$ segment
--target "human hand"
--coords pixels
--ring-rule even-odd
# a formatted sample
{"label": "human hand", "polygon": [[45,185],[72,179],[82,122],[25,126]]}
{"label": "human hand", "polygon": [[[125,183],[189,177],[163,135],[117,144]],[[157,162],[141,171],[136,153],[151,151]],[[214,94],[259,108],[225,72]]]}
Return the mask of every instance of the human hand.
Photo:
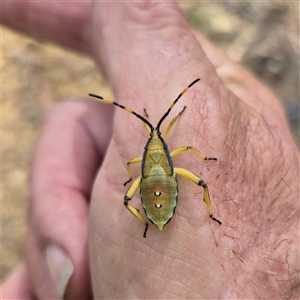
{"label": "human hand", "polygon": [[[116,122],[112,143],[103,167],[96,182],[91,219],[91,260],[95,297],[206,297],[255,297],[255,293],[274,291],[261,289],[258,277],[264,275],[267,283],[278,284],[279,277],[266,272],[276,267],[260,263],[266,257],[272,260],[272,246],[277,252],[276,260],[292,252],[294,245],[286,242],[296,228],[289,225],[297,220],[296,214],[286,217],[291,212],[297,212],[295,177],[298,166],[290,162],[298,153],[290,137],[281,108],[274,96],[241,68],[231,63],[201,36],[197,36],[205,53],[213,64],[223,82],[239,99],[232,94],[222,85],[198,44],[190,32],[180,11],[172,4],[157,4],[160,8],[143,12],[136,8],[136,4],[119,4],[122,9],[106,7],[113,22],[104,23],[103,16],[96,18],[104,29],[101,36],[94,32],[94,41],[101,37],[100,57],[99,61],[114,89],[117,101],[139,112],[146,108],[154,125],[179,91],[194,79],[200,76],[202,81],[187,93],[177,105],[177,112],[186,104],[188,108],[171,132],[167,141],[170,149],[184,145],[193,145],[208,156],[216,156],[224,164],[217,165],[209,164],[210,170],[192,154],[183,154],[174,160],[176,165],[180,165],[202,176],[209,185],[215,215],[224,222],[221,228],[210,222],[203,203],[201,189],[184,180],[179,180],[179,202],[176,214],[170,224],[161,233],[150,225],[147,241],[142,239],[142,226],[121,204],[125,190],[122,186],[127,177],[126,169],[118,168],[115,164],[126,165],[127,160],[140,155],[146,140],[146,135],[139,121],[121,110],[116,112]],[[79,279],[87,268],[77,264],[68,288],[69,292],[76,286],[75,273]],[[279,200],[276,209],[270,204],[276,197],[269,197],[278,178],[282,178],[288,187],[279,180],[276,192]],[[285,256],[283,274],[287,275],[288,267],[295,265],[295,256]],[[278,243],[267,247],[271,242],[266,237],[266,230],[271,231]],[[67,249],[82,247],[66,240]],[[290,161],[286,161],[278,153],[289,153]],[[282,214],[274,221],[276,211],[282,208]],[[284,161],[273,162],[278,155]],[[274,132],[274,123],[278,127],[280,132]],[[140,25],[140,15],[146,22]],[[129,50],[123,58],[124,47]],[[284,140],[280,147],[276,140]],[[139,207],[136,200],[132,200],[134,206]],[[82,234],[77,240],[78,241],[85,239]],[[108,200],[103,199],[103,195],[109,195]],[[283,203],[284,192],[288,197]],[[241,274],[241,266],[246,271]],[[143,62],[134,64],[137,59]]]}
{"label": "human hand", "polygon": [[[141,155],[147,138],[139,120],[119,109],[116,112],[114,132],[104,163],[95,182],[90,219],[90,259],[95,298],[238,298],[286,298],[297,292],[295,288],[299,282],[296,277],[298,261],[298,246],[293,237],[297,235],[298,205],[298,151],[292,139],[281,107],[274,95],[247,72],[227,59],[223,54],[200,35],[191,33],[181,11],[174,3],[148,3],[125,4],[101,3],[93,40],[100,53],[99,61],[113,87],[116,101],[140,113],[146,108],[151,122],[155,124],[181,90],[196,78],[201,77],[201,81],[187,92],[174,109],[173,116],[186,105],[186,111],[170,133],[167,142],[170,150],[183,145],[192,145],[208,156],[216,156],[221,164],[209,164],[209,168],[192,153],[182,155],[174,160],[175,166],[182,166],[202,176],[210,188],[214,213],[224,224],[220,227],[209,219],[202,198],[202,189],[185,180],[179,179],[179,201],[175,216],[162,232],[150,225],[147,240],[142,238],[144,227],[120,204],[126,190],[121,186],[128,176],[125,168],[116,168],[116,161],[125,166],[128,160]],[[137,199],[132,199],[131,204],[140,209]],[[141,174],[136,170],[135,177]]]}

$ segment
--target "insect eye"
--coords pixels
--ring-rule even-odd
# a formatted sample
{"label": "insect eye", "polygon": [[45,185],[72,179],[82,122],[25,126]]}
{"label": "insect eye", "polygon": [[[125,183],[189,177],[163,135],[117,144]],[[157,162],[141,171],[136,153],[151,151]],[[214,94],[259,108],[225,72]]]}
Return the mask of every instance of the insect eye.
{"label": "insect eye", "polygon": [[155,207],[159,209],[160,208],[162,207],[162,204],[155,204]]}
{"label": "insect eye", "polygon": [[154,195],[158,197],[159,195],[160,197],[161,193],[160,191],[156,191],[155,193],[154,191]]}

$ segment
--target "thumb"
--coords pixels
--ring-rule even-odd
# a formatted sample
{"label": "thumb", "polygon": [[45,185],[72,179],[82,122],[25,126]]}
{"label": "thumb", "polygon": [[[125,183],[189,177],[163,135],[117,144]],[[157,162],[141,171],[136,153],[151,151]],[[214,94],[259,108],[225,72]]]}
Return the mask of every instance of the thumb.
{"label": "thumb", "polygon": [[38,297],[43,298],[77,298],[84,299],[90,297],[89,267],[87,245],[89,202],[90,190],[102,159],[110,137],[111,111],[109,107],[90,101],[66,101],[55,107],[47,118],[36,148],[32,164],[30,200],[29,231],[26,246],[26,256],[33,284]]}

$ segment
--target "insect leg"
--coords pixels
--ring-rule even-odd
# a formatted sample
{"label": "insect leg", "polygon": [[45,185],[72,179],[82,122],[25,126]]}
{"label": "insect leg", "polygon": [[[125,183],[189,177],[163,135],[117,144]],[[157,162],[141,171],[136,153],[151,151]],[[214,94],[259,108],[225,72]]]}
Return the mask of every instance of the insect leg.
{"label": "insect leg", "polygon": [[186,108],[186,106],[184,106],[182,110],[178,115],[174,117],[168,126],[163,136],[163,137],[165,140],[170,130],[180,116],[182,115]]}
{"label": "insect leg", "polygon": [[[148,134],[149,136],[151,132],[151,129],[148,125],[147,123],[143,122],[143,124]],[[146,111],[146,109],[144,109],[144,113],[143,118],[148,119],[149,116],[148,115]]]}
{"label": "insect leg", "polygon": [[191,146],[183,146],[179,148],[174,150],[170,153],[170,156],[173,157],[183,152],[185,152],[189,150],[191,150],[195,153],[200,157],[205,160],[213,160],[217,161],[217,158],[214,158],[208,157],[204,155],[199,151],[195,148]]}
{"label": "insect leg", "polygon": [[190,180],[196,184],[204,188],[204,195],[203,199],[206,205],[209,215],[209,217],[221,225],[222,224],[221,221],[220,221],[213,217],[213,214],[211,206],[209,193],[208,188],[205,182],[200,178],[191,172],[185,169],[181,168],[174,168],[174,171],[176,175],[179,175],[184,177]]}
{"label": "insect leg", "polygon": [[133,178],[130,166],[132,164],[134,164],[142,162],[142,157],[138,157],[140,158],[136,158],[131,160],[127,162],[127,169],[129,177],[129,181],[128,179],[124,184],[125,187],[131,180],[132,182],[132,178]]}
{"label": "insect leg", "polygon": [[124,197],[124,204],[127,209],[141,222],[145,225],[145,229],[144,232],[143,237],[146,238],[146,233],[148,228],[148,224],[139,212],[140,211],[127,203],[133,198],[137,191],[140,186],[141,176],[141,174],[132,184],[126,193]]}

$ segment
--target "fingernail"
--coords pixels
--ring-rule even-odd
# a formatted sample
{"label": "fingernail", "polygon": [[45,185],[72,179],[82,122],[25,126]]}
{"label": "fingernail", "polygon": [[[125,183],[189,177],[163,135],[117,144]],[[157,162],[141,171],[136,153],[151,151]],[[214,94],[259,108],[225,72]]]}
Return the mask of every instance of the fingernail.
{"label": "fingernail", "polygon": [[51,244],[46,247],[45,251],[46,259],[52,278],[56,286],[57,291],[60,298],[63,299],[69,281],[74,271],[74,267],[70,258],[62,248],[53,244]]}

